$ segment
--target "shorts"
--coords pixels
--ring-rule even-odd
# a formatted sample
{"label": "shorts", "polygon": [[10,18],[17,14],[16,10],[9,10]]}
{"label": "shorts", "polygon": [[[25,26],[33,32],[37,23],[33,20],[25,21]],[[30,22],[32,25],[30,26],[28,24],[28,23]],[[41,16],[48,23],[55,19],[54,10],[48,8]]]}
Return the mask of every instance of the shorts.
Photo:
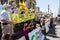
{"label": "shorts", "polygon": [[13,33],[12,32],[12,26],[9,26],[9,24],[7,25],[3,25],[2,28],[2,33],[4,33],[4,35],[9,34]]}

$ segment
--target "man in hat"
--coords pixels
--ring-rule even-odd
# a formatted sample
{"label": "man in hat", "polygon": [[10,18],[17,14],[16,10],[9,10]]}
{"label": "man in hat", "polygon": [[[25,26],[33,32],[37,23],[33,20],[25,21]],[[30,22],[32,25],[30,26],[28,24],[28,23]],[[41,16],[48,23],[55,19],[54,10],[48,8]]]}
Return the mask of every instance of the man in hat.
{"label": "man in hat", "polygon": [[[2,33],[1,24],[1,13],[0,14],[0,40],[1,40]],[[3,7],[1,3],[0,5],[0,12],[2,11],[2,7]]]}
{"label": "man in hat", "polygon": [[[12,29],[11,31],[12,28],[9,26],[13,24],[12,20],[11,22],[10,12],[11,14],[10,10],[10,6],[11,5],[7,4],[5,6],[4,4],[5,11],[4,9],[1,13],[1,20],[2,26],[1,24],[2,28],[2,33],[3,33],[2,37],[3,37],[7,34],[11,34]],[[3,38],[1,39],[3,40]]]}

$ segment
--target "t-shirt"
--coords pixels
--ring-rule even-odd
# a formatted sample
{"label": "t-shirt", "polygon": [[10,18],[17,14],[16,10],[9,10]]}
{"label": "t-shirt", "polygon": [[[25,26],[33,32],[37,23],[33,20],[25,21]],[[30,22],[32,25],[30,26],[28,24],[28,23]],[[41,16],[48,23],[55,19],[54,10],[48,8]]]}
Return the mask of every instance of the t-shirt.
{"label": "t-shirt", "polygon": [[3,19],[8,21],[11,20],[9,12],[5,10],[4,9],[1,13],[1,21]]}

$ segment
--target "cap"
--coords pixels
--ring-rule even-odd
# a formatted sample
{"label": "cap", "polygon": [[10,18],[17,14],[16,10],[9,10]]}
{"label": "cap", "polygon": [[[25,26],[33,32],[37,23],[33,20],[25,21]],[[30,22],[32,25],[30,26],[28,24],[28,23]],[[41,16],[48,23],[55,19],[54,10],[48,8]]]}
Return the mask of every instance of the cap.
{"label": "cap", "polygon": [[12,6],[8,4],[7,4],[3,6],[5,7],[4,8]]}

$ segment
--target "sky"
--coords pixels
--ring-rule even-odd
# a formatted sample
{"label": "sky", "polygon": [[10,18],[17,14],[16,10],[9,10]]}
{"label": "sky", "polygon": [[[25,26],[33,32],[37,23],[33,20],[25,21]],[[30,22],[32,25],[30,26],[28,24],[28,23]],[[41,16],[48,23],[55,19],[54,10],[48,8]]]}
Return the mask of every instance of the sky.
{"label": "sky", "polygon": [[50,9],[52,13],[53,11],[53,16],[56,17],[58,13],[59,4],[59,0],[36,0],[37,4],[36,6],[40,7],[40,11],[46,12],[47,10],[48,12],[48,3],[50,5]]}

